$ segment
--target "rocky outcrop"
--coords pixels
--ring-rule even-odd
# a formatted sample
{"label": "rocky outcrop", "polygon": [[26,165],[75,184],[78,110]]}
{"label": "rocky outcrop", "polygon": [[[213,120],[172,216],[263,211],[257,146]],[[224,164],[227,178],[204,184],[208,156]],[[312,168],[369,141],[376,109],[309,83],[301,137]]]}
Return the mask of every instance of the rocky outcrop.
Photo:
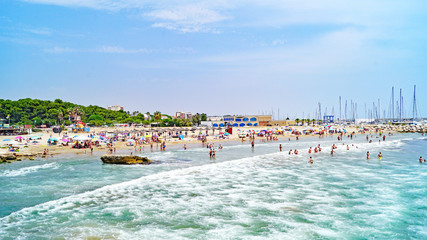
{"label": "rocky outcrop", "polygon": [[102,163],[113,164],[150,164],[151,161],[148,158],[144,157],[137,156],[121,155],[103,155],[100,159],[104,162]]}

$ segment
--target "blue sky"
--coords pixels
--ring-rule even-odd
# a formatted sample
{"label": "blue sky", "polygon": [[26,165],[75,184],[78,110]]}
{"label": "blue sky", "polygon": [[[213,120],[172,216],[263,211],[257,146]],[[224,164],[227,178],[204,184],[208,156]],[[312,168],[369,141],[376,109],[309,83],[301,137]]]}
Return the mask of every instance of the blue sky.
{"label": "blue sky", "polygon": [[333,105],[338,114],[338,97],[357,102],[359,117],[364,117],[364,104],[370,106],[380,98],[383,110],[388,109],[392,86],[403,89],[405,110],[410,115],[413,85],[417,84],[417,98],[420,114],[426,115],[427,66],[427,1],[363,0],[358,1],[308,0],[304,1],[290,0],[203,1],[181,0],[156,1],[150,0],[2,0],[0,4],[0,81],[3,90],[0,97],[5,99],[36,98],[52,100],[58,98],[85,105],[123,105],[128,110],[173,112],[178,111],[205,112],[210,115],[229,114],[257,114],[280,110],[280,117],[292,117],[313,116],[318,102],[330,112]]}

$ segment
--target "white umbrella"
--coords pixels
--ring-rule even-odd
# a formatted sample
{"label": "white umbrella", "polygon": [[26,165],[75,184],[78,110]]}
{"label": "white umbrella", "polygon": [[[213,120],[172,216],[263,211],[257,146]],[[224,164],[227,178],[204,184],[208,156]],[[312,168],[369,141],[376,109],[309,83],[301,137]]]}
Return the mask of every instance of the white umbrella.
{"label": "white umbrella", "polygon": [[23,144],[14,140],[11,141],[6,142],[3,144],[10,145],[16,145]]}
{"label": "white umbrella", "polygon": [[78,137],[74,137],[73,140],[82,141],[90,140],[92,139],[86,136],[76,136]]}

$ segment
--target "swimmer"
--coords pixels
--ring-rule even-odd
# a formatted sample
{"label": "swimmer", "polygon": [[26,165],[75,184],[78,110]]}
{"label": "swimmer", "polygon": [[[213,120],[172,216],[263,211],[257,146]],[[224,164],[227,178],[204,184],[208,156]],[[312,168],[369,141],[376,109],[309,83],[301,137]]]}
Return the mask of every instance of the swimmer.
{"label": "swimmer", "polygon": [[423,159],[422,156],[420,156],[419,161],[421,163],[423,163]]}
{"label": "swimmer", "polygon": [[298,150],[296,148],[294,151],[295,156],[296,155],[298,155]]}
{"label": "swimmer", "polygon": [[382,158],[382,154],[383,153],[379,152],[378,157],[380,160]]}

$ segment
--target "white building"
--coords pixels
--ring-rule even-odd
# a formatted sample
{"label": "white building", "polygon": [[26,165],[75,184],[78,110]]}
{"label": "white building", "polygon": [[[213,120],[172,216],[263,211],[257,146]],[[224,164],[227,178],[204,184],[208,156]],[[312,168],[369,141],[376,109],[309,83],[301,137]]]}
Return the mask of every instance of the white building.
{"label": "white building", "polygon": [[107,108],[108,110],[117,111],[123,110],[124,112],[124,107],[122,106],[115,105],[111,106],[107,106],[109,107]]}

